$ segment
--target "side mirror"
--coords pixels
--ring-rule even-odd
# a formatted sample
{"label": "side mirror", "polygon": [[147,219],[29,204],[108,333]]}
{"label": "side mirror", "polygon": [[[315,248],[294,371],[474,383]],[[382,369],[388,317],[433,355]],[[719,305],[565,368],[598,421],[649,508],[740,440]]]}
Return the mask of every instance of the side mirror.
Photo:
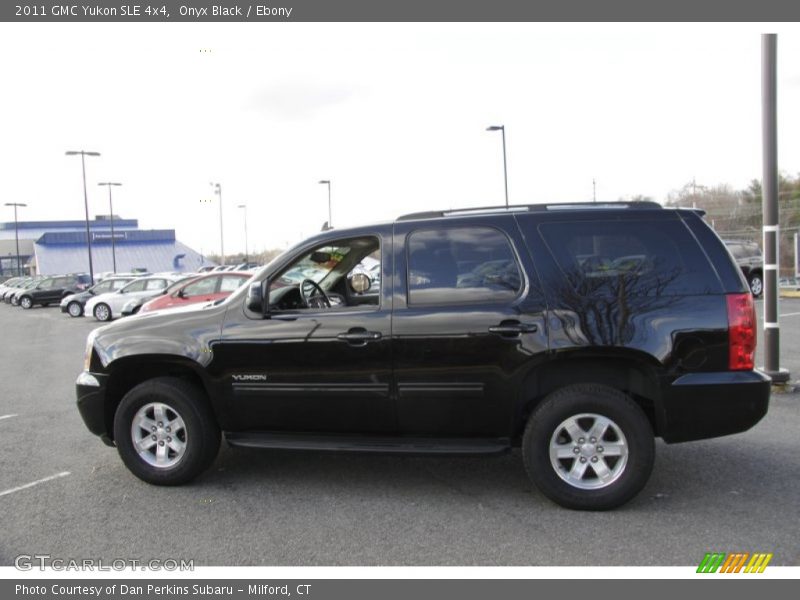
{"label": "side mirror", "polygon": [[371,281],[369,277],[363,273],[359,272],[351,275],[349,281],[350,285],[354,292],[361,294],[369,290],[371,285]]}
{"label": "side mirror", "polygon": [[178,297],[182,299],[185,299],[186,297],[185,291],[182,289],[175,294]]}
{"label": "side mirror", "polygon": [[246,301],[247,310],[261,314],[265,319],[269,311],[269,303],[268,296],[264,291],[269,289],[269,279],[259,282],[254,282],[249,285]]}

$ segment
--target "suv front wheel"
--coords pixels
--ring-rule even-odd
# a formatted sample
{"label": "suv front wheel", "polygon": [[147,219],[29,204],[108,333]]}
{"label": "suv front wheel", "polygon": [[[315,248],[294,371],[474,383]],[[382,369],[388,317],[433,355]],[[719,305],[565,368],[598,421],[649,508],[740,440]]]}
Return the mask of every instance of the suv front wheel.
{"label": "suv front wheel", "polygon": [[523,436],[522,448],[526,471],[537,487],[550,499],[567,508],[587,510],[608,510],[624,504],[636,495],[648,481],[654,463],[654,437],[651,425],[641,408],[627,395],[611,387],[597,384],[576,384],[559,389],[548,395],[531,415]]}
{"label": "suv front wheel", "polygon": [[159,377],[137,385],[124,396],[116,412],[114,420],[114,435],[118,451],[124,463],[133,474],[148,483],[160,485],[179,485],[190,481],[210,466],[217,454],[220,443],[220,431],[214,419],[203,391],[189,382],[172,377]]}

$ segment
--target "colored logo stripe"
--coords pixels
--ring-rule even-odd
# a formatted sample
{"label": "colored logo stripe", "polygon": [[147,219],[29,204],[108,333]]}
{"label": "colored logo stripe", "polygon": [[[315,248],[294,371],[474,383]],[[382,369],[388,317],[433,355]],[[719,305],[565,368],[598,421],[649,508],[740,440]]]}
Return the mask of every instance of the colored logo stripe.
{"label": "colored logo stripe", "polygon": [[772,552],[768,554],[764,553],[757,553],[753,555],[744,572],[747,573],[763,573],[767,566],[773,556]]}
{"label": "colored logo stripe", "polygon": [[706,553],[696,572],[701,573],[715,573],[726,557],[726,553]]}
{"label": "colored logo stripe", "polygon": [[715,573],[718,571],[721,573],[740,573],[744,567],[744,573],[763,573],[773,556],[772,553],[733,553],[729,554],[723,553],[706,553],[703,559],[697,569],[696,573]]}

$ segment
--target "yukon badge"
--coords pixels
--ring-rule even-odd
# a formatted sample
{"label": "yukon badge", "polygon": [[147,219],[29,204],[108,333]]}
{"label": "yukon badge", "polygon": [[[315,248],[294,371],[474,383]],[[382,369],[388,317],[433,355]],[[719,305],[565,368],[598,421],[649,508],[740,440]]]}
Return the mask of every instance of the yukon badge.
{"label": "yukon badge", "polygon": [[233,374],[232,379],[236,382],[263,382],[267,381],[267,376],[262,374]]}

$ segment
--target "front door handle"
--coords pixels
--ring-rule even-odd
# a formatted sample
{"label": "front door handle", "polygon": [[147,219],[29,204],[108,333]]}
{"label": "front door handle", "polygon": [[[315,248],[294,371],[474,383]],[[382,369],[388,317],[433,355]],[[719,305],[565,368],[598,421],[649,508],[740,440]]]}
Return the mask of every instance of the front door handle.
{"label": "front door handle", "polygon": [[525,333],[534,333],[538,331],[538,325],[534,323],[523,323],[516,321],[504,321],[499,325],[489,327],[488,332],[505,336],[516,336]]}
{"label": "front door handle", "polygon": [[337,339],[352,343],[361,344],[381,339],[382,335],[380,332],[372,331],[368,331],[361,328],[354,328],[347,332],[338,334]]}

